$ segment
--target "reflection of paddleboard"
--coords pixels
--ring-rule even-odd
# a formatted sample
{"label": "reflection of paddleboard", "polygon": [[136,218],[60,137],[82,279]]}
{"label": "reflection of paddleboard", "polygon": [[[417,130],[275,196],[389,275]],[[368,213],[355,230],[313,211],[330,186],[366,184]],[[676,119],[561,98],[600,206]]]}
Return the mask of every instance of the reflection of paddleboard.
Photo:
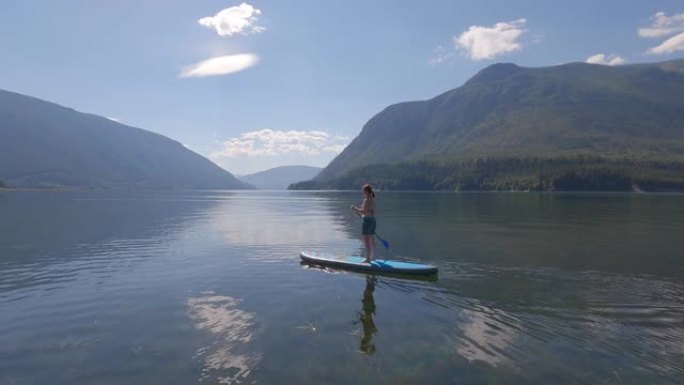
{"label": "reflection of paddleboard", "polygon": [[406,262],[378,259],[374,260],[370,263],[363,262],[363,258],[358,256],[337,256],[312,252],[301,252],[300,257],[304,262],[318,265],[374,272],[403,274],[426,275],[436,274],[438,270],[436,266],[410,262]]}

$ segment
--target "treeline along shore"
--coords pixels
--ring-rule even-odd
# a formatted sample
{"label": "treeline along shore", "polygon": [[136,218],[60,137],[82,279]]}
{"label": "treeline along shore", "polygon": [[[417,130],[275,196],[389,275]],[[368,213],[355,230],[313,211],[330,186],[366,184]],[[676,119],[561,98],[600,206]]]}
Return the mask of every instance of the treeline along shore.
{"label": "treeline along shore", "polygon": [[492,156],[469,159],[436,160],[424,160],[394,164],[376,164],[359,167],[331,180],[316,180],[300,182],[290,185],[290,189],[297,190],[326,189],[355,189],[364,183],[371,182],[380,189],[389,190],[523,191],[650,191],[654,192],[671,191],[684,191],[684,160],[654,159],[614,158],[591,156],[553,157],[496,157]]}

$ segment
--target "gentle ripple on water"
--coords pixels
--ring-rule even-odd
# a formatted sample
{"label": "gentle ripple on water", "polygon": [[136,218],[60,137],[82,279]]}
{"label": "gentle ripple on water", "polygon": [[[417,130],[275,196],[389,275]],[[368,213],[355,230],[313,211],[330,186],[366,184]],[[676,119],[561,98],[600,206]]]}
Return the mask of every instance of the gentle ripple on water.
{"label": "gentle ripple on water", "polygon": [[251,370],[258,365],[260,354],[250,346],[256,327],[255,323],[257,318],[255,314],[239,309],[240,300],[227,296],[217,295],[209,292],[200,297],[188,299],[187,303],[189,314],[196,322],[195,326],[199,329],[206,330],[215,336],[216,342],[208,346],[198,349],[194,358],[202,360],[203,366],[200,382],[206,383],[237,384],[243,382],[249,375]]}
{"label": "gentle ripple on water", "polygon": [[[489,194],[460,196],[407,194],[388,195],[382,208],[394,215],[379,219],[384,236],[409,259],[431,261],[440,267],[439,281],[410,281],[383,276],[371,281],[363,275],[299,266],[298,251],[307,247],[338,253],[359,253],[358,220],[345,210],[358,195],[342,193],[230,193],[148,192],[132,196],[95,192],[0,195],[0,297],[0,384],[67,383],[371,383],[376,384],[451,383],[684,384],[684,283],[678,273],[683,265],[671,253],[682,217],[680,200],[669,207],[661,196],[643,202],[618,195],[616,204],[605,197],[564,196],[554,199]],[[599,244],[606,231],[589,232],[597,223],[626,229],[633,237],[630,269],[639,267],[640,247],[651,238],[671,268],[660,275],[595,269],[608,266],[631,248]],[[565,244],[575,236],[588,241],[588,248],[547,249],[554,243]],[[489,250],[516,257],[505,261],[487,255]],[[50,219],[27,210],[32,206],[54,214]],[[586,269],[577,269],[569,260],[587,258]],[[587,259],[601,249],[608,263]],[[528,232],[544,233],[545,237],[525,238]],[[643,264],[644,270],[659,272],[653,264]],[[492,246],[516,248],[510,254]],[[570,219],[559,224],[557,214]]]}
{"label": "gentle ripple on water", "polygon": [[[505,361],[516,366],[529,363],[531,351],[541,353],[550,346],[562,345],[563,349],[573,351],[578,355],[587,354],[619,357],[621,367],[628,366],[651,370],[666,377],[684,373],[684,302],[684,288],[680,281],[654,277],[624,276],[595,272],[571,273],[546,269],[495,268],[479,273],[483,267],[477,266],[475,272],[469,271],[467,265],[452,268],[460,272],[449,278],[455,282],[449,291],[432,293],[429,300],[433,303],[453,309],[460,309],[458,316],[464,318],[458,338],[467,341],[465,348],[458,349],[459,353],[470,359],[479,359],[494,365]],[[516,279],[524,281],[527,286],[544,292],[535,294],[544,298],[530,298],[529,293],[515,291],[503,284],[498,288],[505,293],[495,292],[483,296],[479,287],[489,280],[514,283]],[[477,290],[480,299],[468,298],[468,294]],[[514,346],[519,340],[524,340],[525,350]],[[468,287],[472,281],[477,285],[476,289]]]}

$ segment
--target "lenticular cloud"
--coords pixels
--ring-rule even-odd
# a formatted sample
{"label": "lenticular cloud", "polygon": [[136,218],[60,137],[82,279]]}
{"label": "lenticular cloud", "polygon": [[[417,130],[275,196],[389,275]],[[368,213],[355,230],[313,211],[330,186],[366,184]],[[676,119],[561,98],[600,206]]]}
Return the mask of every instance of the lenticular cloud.
{"label": "lenticular cloud", "polygon": [[244,70],[258,64],[259,60],[258,56],[254,54],[237,54],[235,55],[229,55],[211,58],[191,65],[187,67],[181,72],[180,77],[185,78],[215,76],[231,74]]}

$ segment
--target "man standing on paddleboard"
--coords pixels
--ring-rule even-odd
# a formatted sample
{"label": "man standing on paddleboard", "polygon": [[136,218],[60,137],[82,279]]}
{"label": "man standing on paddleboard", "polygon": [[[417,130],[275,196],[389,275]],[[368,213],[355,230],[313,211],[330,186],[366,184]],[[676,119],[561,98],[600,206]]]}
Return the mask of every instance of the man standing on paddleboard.
{"label": "man standing on paddleboard", "polygon": [[375,259],[375,240],[374,238],[376,225],[375,214],[375,194],[370,184],[365,184],[362,188],[362,194],[364,198],[361,207],[359,207],[352,205],[351,208],[363,219],[362,228],[362,236],[366,253],[364,261],[368,263]]}

